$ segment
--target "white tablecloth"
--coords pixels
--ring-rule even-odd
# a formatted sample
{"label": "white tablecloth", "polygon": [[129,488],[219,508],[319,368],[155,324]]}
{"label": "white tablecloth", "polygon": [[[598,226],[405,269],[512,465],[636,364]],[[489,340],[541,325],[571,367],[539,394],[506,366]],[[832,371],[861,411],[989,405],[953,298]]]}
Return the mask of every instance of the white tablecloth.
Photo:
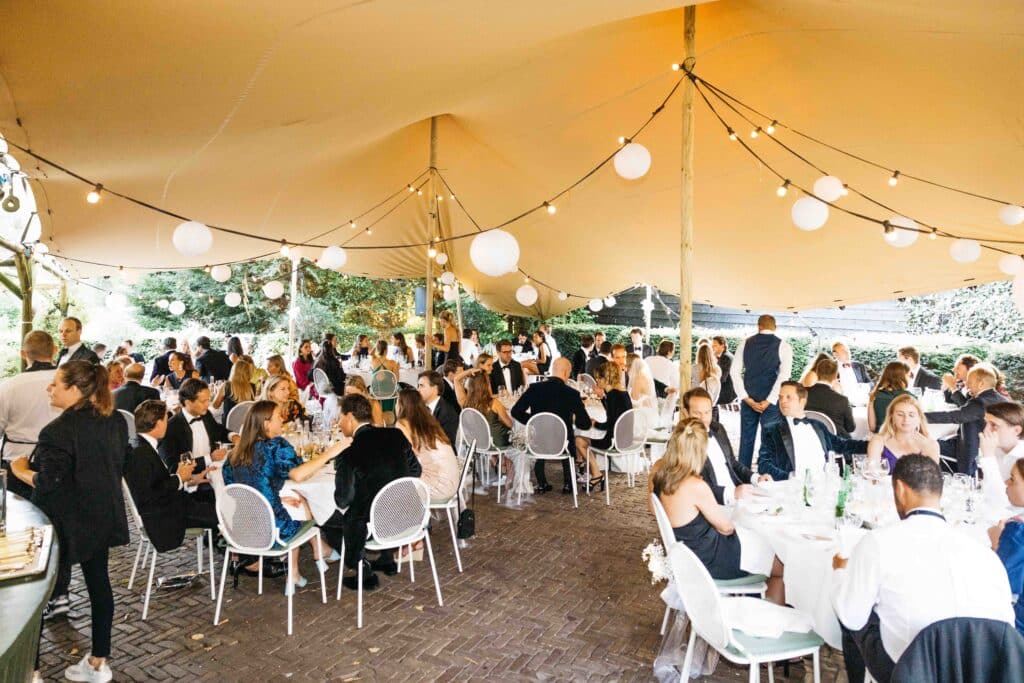
{"label": "white tablecloth", "polygon": [[[307,502],[313,517],[317,524],[321,525],[327,522],[336,509],[334,496],[335,490],[335,471],[333,465],[328,465],[312,477],[302,482],[287,481],[282,487],[279,495],[283,498],[296,493],[302,496]],[[305,521],[308,517],[304,506],[295,507],[284,505],[292,519]]]}
{"label": "white tablecloth", "polygon": [[[407,384],[413,387],[417,387],[418,376],[422,369],[420,368],[400,368],[398,378],[400,382]],[[372,378],[372,374],[369,370],[353,366],[344,366],[344,371],[349,375],[356,375],[361,377],[369,387]]]}

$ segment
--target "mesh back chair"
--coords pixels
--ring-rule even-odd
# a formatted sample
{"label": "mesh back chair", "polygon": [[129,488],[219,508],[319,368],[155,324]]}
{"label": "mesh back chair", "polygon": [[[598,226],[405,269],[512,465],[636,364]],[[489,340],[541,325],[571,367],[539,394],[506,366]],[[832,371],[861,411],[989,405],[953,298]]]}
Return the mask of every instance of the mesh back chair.
{"label": "mesh back chair", "polygon": [[489,423],[482,413],[472,408],[464,408],[460,413],[459,421],[460,437],[462,445],[476,444],[476,447],[468,452],[474,456],[481,456],[482,464],[481,472],[485,485],[489,485],[489,476],[490,472],[489,459],[491,455],[498,455],[497,466],[497,502],[500,502],[501,492],[504,451],[494,446]]}
{"label": "mesh back chair", "polygon": [[228,432],[240,434],[242,430],[246,417],[254,401],[244,401],[235,405],[228,414],[225,419],[224,425]]}
{"label": "mesh back chair", "polygon": [[[594,453],[605,457],[605,476],[610,478],[610,464],[612,459],[621,457],[626,460],[625,470],[627,477],[627,485],[632,488],[635,483],[635,474],[639,465],[645,461],[645,450],[647,438],[647,421],[646,414],[633,408],[624,412],[616,421],[613,430],[611,447],[607,449],[590,448]],[[606,504],[610,506],[610,486],[607,482],[605,486],[606,498]]]}
{"label": "mesh back chair", "polygon": [[837,429],[833,420],[827,415],[818,411],[809,411],[805,411],[805,418],[814,420],[824,425],[829,432],[833,435],[837,435]]}
{"label": "mesh back chair", "polygon": [[597,383],[594,377],[587,373],[580,373],[577,377],[577,382],[588,390],[593,392],[597,387]]}
{"label": "mesh back chair", "polygon": [[[417,477],[404,477],[390,482],[379,491],[371,504],[365,549],[372,551],[388,551],[408,546],[410,553],[409,569],[411,582],[415,581],[413,564],[411,556],[413,544],[421,540],[425,543],[429,559],[439,606],[443,604],[428,528],[430,513],[430,495],[427,485]],[[363,562],[359,560],[357,572],[357,627],[362,628]],[[343,560],[340,564],[336,599],[340,601],[344,566]],[[341,554],[345,557],[345,545],[343,540]]]}
{"label": "mesh back chair", "polygon": [[398,381],[394,373],[384,367],[375,371],[372,375],[369,390],[371,397],[378,400],[386,400],[396,398],[398,394]]}
{"label": "mesh back chair", "polygon": [[[320,533],[318,527],[314,526],[301,530],[285,542],[280,539],[271,505],[256,489],[242,484],[231,484],[224,487],[215,501],[220,530],[226,541],[225,555],[214,618],[214,626],[218,625],[227,573],[229,553],[256,556],[259,566],[258,593],[262,595],[263,579],[263,557],[286,557],[293,549],[313,540],[319,550]],[[288,562],[287,586],[286,591],[288,607],[287,622],[287,634],[291,636],[293,628],[293,602],[294,588],[291,562]],[[316,562],[320,574],[322,603],[326,603],[325,561],[321,559]]]}
{"label": "mesh back chair", "polygon": [[330,381],[326,373],[320,368],[313,369],[313,382],[317,392],[323,400],[323,411],[325,421],[329,423],[338,415],[339,409],[339,401],[338,397],[334,392]]}
{"label": "mesh back chair", "polygon": [[118,411],[126,421],[128,432],[129,442],[133,442],[137,436],[137,431],[136,431],[134,414],[125,410],[118,409]]}
{"label": "mesh back chair", "polygon": [[471,466],[473,462],[472,453],[476,452],[476,441],[470,443],[463,462],[457,490],[455,495],[445,501],[430,501],[429,508],[433,510],[445,509],[452,538],[454,551],[456,557],[458,570],[461,574],[463,570],[459,548],[455,520],[453,513],[457,511],[460,502],[464,505],[462,498],[462,491]]}
{"label": "mesh back chair", "polygon": [[[568,429],[564,422],[555,414],[546,412],[533,415],[528,421],[526,427],[526,439],[527,457],[537,460],[571,461],[572,457],[568,449]],[[578,508],[577,481],[570,461],[570,479],[573,496],[574,508]],[[521,492],[518,499],[521,503]]]}
{"label": "mesh back chair", "polygon": [[[138,531],[140,538],[127,588],[132,588],[141,557],[144,566],[148,560],[150,565],[142,615],[142,620],[147,620],[155,567],[158,551],[152,546],[152,559],[147,548],[144,558],[143,551],[145,545],[152,545],[145,530],[141,516],[135,504],[129,488],[126,482],[122,480],[123,497],[128,507],[129,513]],[[205,537],[208,545],[210,585],[210,596],[212,601],[215,597],[214,586],[216,582],[213,554],[213,538],[211,529],[195,528],[186,529],[186,538],[194,538],[196,542],[198,573],[203,573],[203,546]]]}
{"label": "mesh back chair", "polygon": [[675,584],[686,607],[691,623],[691,630],[682,671],[684,676],[688,676],[697,635],[731,663],[750,666],[749,681],[760,681],[760,664],[768,664],[769,678],[773,678],[771,663],[811,655],[813,659],[814,683],[820,683],[820,648],[824,641],[812,630],[805,633],[785,632],[778,638],[755,637],[733,628],[727,620],[725,610],[726,601],[743,600],[749,598],[723,597],[701,560],[683,543],[676,543],[667,554]]}

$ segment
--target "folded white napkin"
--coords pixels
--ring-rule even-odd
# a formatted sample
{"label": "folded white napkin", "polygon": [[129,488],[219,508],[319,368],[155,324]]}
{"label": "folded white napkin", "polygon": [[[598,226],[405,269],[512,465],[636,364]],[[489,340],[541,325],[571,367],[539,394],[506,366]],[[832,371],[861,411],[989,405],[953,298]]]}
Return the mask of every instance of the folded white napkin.
{"label": "folded white napkin", "polygon": [[766,638],[778,638],[785,632],[807,633],[813,629],[813,622],[809,616],[793,608],[781,606],[761,599],[750,597],[732,597],[722,599],[725,622],[732,628],[752,636]]}

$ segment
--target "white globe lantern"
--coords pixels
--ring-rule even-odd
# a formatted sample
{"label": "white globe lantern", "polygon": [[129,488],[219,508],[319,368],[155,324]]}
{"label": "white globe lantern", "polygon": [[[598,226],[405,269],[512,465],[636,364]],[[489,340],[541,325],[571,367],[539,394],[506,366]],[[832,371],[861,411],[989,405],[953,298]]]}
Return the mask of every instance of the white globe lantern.
{"label": "white globe lantern", "polygon": [[274,280],[264,284],[262,288],[262,292],[268,299],[275,300],[281,297],[284,293],[284,286],[280,281]]}
{"label": "white globe lantern", "polygon": [[481,273],[493,277],[501,276],[517,270],[520,251],[518,243],[515,237],[509,233],[502,230],[494,230],[477,235],[472,241],[470,248],[470,258],[472,263]]}
{"label": "white globe lantern", "polygon": [[603,307],[603,301],[599,298],[593,298],[588,303],[588,308],[593,312],[599,312]]}
{"label": "white globe lantern", "polygon": [[156,304],[157,307],[163,309],[167,309],[169,306],[170,302],[166,299],[160,299]]}
{"label": "white globe lantern", "polygon": [[451,271],[446,271],[439,277],[442,284],[450,286],[454,284],[456,279],[454,273]]}
{"label": "white globe lantern", "polygon": [[895,228],[892,231],[884,234],[884,238],[889,245],[899,248],[905,248],[915,243],[920,233],[917,230],[918,227],[915,221],[903,216],[894,216],[889,219],[889,223]]}
{"label": "white globe lantern", "polygon": [[844,188],[841,180],[835,176],[827,175],[816,180],[813,186],[813,194],[820,199],[829,202],[834,202],[842,197]]}
{"label": "white globe lantern", "polygon": [[1013,276],[1020,274],[1024,269],[1024,257],[1014,254],[1006,254],[1001,256],[998,262],[998,267],[1002,273]]}
{"label": "white globe lantern", "polygon": [[199,256],[206,253],[211,248],[213,241],[212,231],[205,225],[195,221],[188,221],[178,225],[175,229],[172,236],[172,243],[178,252],[186,256]]}
{"label": "white globe lantern", "polygon": [[829,217],[829,209],[827,204],[814,197],[802,197],[795,202],[791,211],[791,216],[794,223],[800,230],[813,231],[822,228]]}
{"label": "white globe lantern", "polygon": [[9,169],[16,172],[21,170],[21,166],[17,159],[13,156],[9,154],[4,154],[2,158],[2,163]]}
{"label": "white globe lantern", "polygon": [[515,295],[517,302],[526,307],[534,305],[538,298],[538,290],[530,284],[524,284],[517,289]]}
{"label": "white globe lantern", "polygon": [[565,291],[560,291],[557,296],[558,296],[558,300],[562,301],[566,301],[568,299],[568,295]]}
{"label": "white globe lantern", "polygon": [[120,272],[120,278],[125,284],[132,285],[137,284],[140,278],[140,275],[138,271],[129,269],[122,269]]}
{"label": "white globe lantern", "polygon": [[964,264],[973,262],[980,258],[981,252],[981,246],[977,241],[970,239],[956,239],[950,245],[949,250],[950,254],[954,261]]}
{"label": "white globe lantern", "polygon": [[175,300],[168,305],[168,310],[171,314],[176,316],[180,315],[185,312],[185,304],[179,300]]}
{"label": "white globe lantern", "polygon": [[344,266],[347,261],[347,254],[343,248],[335,245],[331,245],[323,249],[318,262],[318,266],[324,269],[338,270]]}
{"label": "white globe lantern", "polygon": [[220,264],[212,267],[210,273],[212,279],[220,284],[226,282],[232,277],[232,270],[230,266],[225,264]]}
{"label": "white globe lantern", "polygon": [[649,171],[651,164],[651,155],[648,149],[639,143],[631,142],[622,147],[615,155],[613,161],[614,167],[618,175],[627,180],[634,180],[643,176]]}
{"label": "white globe lantern", "polygon": [[443,297],[445,301],[450,302],[454,302],[457,298],[457,291],[455,287],[449,286],[443,286]]}
{"label": "white globe lantern", "polygon": [[224,302],[227,306],[232,307],[236,307],[240,305],[242,300],[240,293],[236,292],[228,292],[224,298]]}
{"label": "white globe lantern", "polygon": [[612,294],[604,298],[603,303],[605,307],[614,307],[617,302],[616,298]]}
{"label": "white globe lantern", "polygon": [[443,266],[447,264],[449,259],[448,254],[444,253],[445,252],[441,252],[436,255],[435,260],[437,264]]}
{"label": "white globe lantern", "polygon": [[1017,205],[1006,205],[1001,208],[999,215],[1001,221],[1008,226],[1015,226],[1024,223],[1024,207]]}

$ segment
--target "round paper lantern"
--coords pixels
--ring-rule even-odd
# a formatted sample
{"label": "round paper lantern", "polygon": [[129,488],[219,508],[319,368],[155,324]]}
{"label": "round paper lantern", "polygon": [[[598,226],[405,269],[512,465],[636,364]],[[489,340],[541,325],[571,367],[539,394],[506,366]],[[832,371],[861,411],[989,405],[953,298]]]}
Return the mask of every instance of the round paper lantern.
{"label": "round paper lantern", "polygon": [[182,254],[186,256],[199,256],[209,251],[213,242],[213,235],[209,228],[204,224],[194,221],[188,221],[178,225],[175,229],[172,236],[172,242],[175,248]]}
{"label": "round paper lantern", "polygon": [[0,155],[7,153],[9,148],[6,140],[0,135]]}
{"label": "round paper lantern", "polygon": [[443,296],[444,300],[450,302],[454,302],[457,298],[457,291],[455,287],[449,286],[443,286]]}
{"label": "round paper lantern", "polygon": [[445,285],[453,285],[456,279],[454,273],[451,271],[444,271],[440,277],[440,281]]}
{"label": "round paper lantern", "polygon": [[649,171],[651,164],[651,155],[647,148],[638,143],[630,142],[622,147],[614,156],[613,162],[616,172],[623,178],[629,180],[637,179],[643,176]]}
{"label": "round paper lantern", "polygon": [[274,300],[280,298],[284,293],[284,285],[279,281],[274,280],[264,284],[262,290],[265,296],[269,299]]}
{"label": "round paper lantern", "polygon": [[516,271],[520,254],[519,246],[515,237],[509,233],[502,230],[493,230],[478,235],[472,240],[470,248],[470,259],[474,266],[483,274],[496,277]]}
{"label": "round paper lantern", "polygon": [[802,197],[795,202],[791,211],[792,220],[799,229],[807,231],[813,231],[821,228],[827,220],[829,215],[829,206],[815,197]]}
{"label": "round paper lantern", "polygon": [[436,255],[435,260],[437,264],[443,266],[447,264],[449,259],[448,254],[441,252]]}
{"label": "round paper lantern", "polygon": [[560,301],[564,301],[568,299],[568,295],[565,291],[560,291],[557,296]]}
{"label": "round paper lantern", "polygon": [[613,307],[617,303],[616,298],[612,295],[608,295],[610,296],[605,297],[603,301],[605,307]]}
{"label": "round paper lantern", "polygon": [[1017,275],[1024,270],[1024,258],[1015,254],[1005,254],[999,258],[998,264],[999,270],[1008,275]]}
{"label": "round paper lantern", "polygon": [[588,303],[588,308],[593,312],[599,312],[603,307],[603,301],[599,298],[593,298]]}
{"label": "round paper lantern", "polygon": [[162,309],[166,309],[169,307],[169,303],[171,303],[166,299],[160,299],[156,304],[157,307]]}
{"label": "round paper lantern", "polygon": [[517,289],[515,295],[517,302],[524,306],[531,306],[536,303],[538,297],[538,293],[535,287],[530,284],[524,284]]}
{"label": "round paper lantern", "polygon": [[2,157],[2,161],[5,166],[12,171],[20,171],[21,169],[20,162],[13,156],[9,154],[4,154]]}
{"label": "round paper lantern", "polygon": [[999,216],[1001,221],[1008,226],[1015,226],[1024,222],[1024,207],[1016,205],[1006,205],[1001,208]]}
{"label": "round paper lantern", "polygon": [[905,248],[915,243],[920,233],[915,229],[918,227],[915,221],[903,216],[894,216],[889,219],[889,223],[894,227],[894,231],[883,234],[886,242],[895,247],[900,248]]}
{"label": "round paper lantern", "polygon": [[112,292],[105,297],[105,305],[110,309],[121,309],[126,307],[128,302],[124,295],[116,292]]}
{"label": "round paper lantern", "polygon": [[347,254],[343,248],[335,245],[331,245],[323,249],[317,264],[324,269],[337,270],[343,267],[347,261]]}
{"label": "round paper lantern", "polygon": [[232,307],[236,307],[240,305],[242,300],[240,293],[236,292],[228,292],[224,298],[224,302],[227,306]]}
{"label": "round paper lantern", "polygon": [[950,254],[954,261],[964,264],[974,262],[980,257],[981,251],[981,246],[977,241],[970,239],[956,239],[950,245],[949,250]]}
{"label": "round paper lantern", "polygon": [[168,311],[173,315],[177,316],[182,314],[185,310],[185,304],[179,300],[175,300],[168,305]]}
{"label": "round paper lantern", "polygon": [[1012,296],[1015,304],[1018,311],[1024,314],[1024,271],[1020,271],[1014,278],[1012,290]]}
{"label": "round paper lantern", "polygon": [[813,194],[822,200],[829,202],[834,202],[843,196],[843,184],[841,180],[834,176],[828,175],[820,178],[813,184]]}
{"label": "round paper lantern", "polygon": [[140,278],[140,274],[139,271],[128,269],[122,269],[120,272],[120,279],[126,284],[133,285],[137,284]]}
{"label": "round paper lantern", "polygon": [[219,283],[223,283],[229,280],[232,275],[232,270],[230,266],[225,264],[212,266],[210,273],[212,279]]}

